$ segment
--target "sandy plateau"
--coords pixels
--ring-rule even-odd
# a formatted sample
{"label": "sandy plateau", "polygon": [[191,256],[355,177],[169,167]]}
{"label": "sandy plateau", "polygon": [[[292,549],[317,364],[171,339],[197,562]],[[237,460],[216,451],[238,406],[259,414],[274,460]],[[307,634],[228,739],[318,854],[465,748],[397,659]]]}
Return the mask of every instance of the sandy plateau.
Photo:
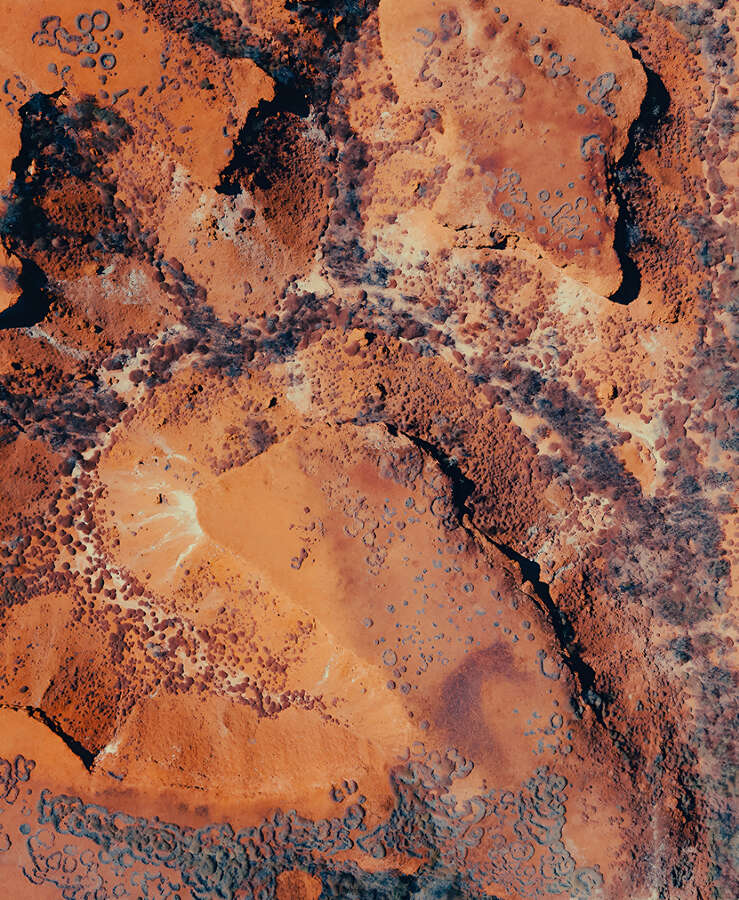
{"label": "sandy plateau", "polygon": [[493,900],[729,900],[739,895],[735,786],[737,698],[736,512],[737,398],[737,7],[727,0],[499,0],[126,0],[90,8],[63,0],[0,0],[0,842],[0,900]]}

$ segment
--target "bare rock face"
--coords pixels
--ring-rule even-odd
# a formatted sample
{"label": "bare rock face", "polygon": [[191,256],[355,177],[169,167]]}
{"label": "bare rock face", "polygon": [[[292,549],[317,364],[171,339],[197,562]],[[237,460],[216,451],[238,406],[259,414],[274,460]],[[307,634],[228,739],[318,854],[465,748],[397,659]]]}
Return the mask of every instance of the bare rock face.
{"label": "bare rock face", "polygon": [[732,784],[736,708],[735,503],[736,407],[736,10],[718,0],[669,7],[657,2],[366,0],[339,3],[212,0],[126,0],[98,8],[2,1],[0,123],[0,886],[18,900],[272,900],[585,897],[613,900],[720,900],[738,895]]}
{"label": "bare rock face", "polygon": [[439,223],[456,231],[475,227],[498,243],[514,234],[530,252],[542,251],[559,266],[568,266],[578,280],[605,296],[615,293],[621,282],[621,268],[613,245],[618,206],[606,178],[627,147],[629,128],[638,116],[647,83],[642,65],[630,55],[628,46],[600,28],[597,22],[582,11],[538,0],[517,4],[513,17],[488,5],[471,2],[443,10],[434,0],[399,5],[390,1],[379,4],[379,25],[383,58],[390,69],[400,103],[409,108],[411,116],[429,125],[431,138],[423,157],[435,196],[431,209]]}

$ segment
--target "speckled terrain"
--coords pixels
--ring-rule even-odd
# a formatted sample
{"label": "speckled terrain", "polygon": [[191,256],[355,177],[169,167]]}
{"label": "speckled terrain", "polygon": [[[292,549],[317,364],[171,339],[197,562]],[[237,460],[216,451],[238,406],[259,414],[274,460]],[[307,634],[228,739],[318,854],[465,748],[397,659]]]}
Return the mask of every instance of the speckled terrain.
{"label": "speckled terrain", "polygon": [[563,898],[729,900],[739,895],[736,865],[736,637],[737,269],[736,6],[721,0],[666,5],[658,0],[522,0],[497,7],[486,0],[127,0],[92,9],[64,0],[0,0],[0,899],[26,900],[402,900]]}

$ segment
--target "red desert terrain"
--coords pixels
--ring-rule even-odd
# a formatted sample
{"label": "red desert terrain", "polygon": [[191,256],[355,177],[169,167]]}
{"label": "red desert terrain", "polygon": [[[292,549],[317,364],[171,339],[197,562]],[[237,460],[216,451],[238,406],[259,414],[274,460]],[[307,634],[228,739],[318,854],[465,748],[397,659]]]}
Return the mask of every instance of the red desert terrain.
{"label": "red desert terrain", "polygon": [[737,378],[737,6],[729,0],[450,0],[127,0],[96,8],[62,0],[0,0],[0,900],[437,900],[555,898],[626,900],[733,900],[738,896],[736,811],[736,477],[739,382]]}

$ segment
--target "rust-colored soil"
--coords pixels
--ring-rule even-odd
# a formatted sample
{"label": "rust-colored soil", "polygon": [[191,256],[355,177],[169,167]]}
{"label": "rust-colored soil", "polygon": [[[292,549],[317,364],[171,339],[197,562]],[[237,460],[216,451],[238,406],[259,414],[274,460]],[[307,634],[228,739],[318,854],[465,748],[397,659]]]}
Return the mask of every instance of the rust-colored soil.
{"label": "rust-colored soil", "polygon": [[728,900],[739,895],[736,866],[736,459],[737,141],[736,6],[720,0],[667,5],[656,0],[524,0],[497,6],[487,0],[128,0],[90,9],[63,0],[0,0],[0,836],[0,900],[440,900],[444,898],[662,900]]}

